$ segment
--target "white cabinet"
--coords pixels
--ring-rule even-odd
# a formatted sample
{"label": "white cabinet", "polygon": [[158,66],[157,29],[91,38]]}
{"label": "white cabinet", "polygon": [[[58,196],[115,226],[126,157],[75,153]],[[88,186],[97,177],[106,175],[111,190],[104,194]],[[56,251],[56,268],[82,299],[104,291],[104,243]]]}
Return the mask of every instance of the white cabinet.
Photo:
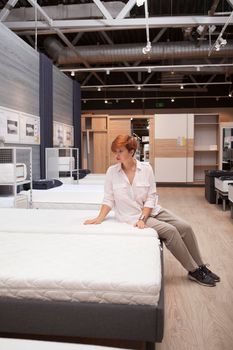
{"label": "white cabinet", "polygon": [[193,182],[193,150],[194,120],[192,114],[162,114],[158,115],[155,115],[155,176],[157,182]]}
{"label": "white cabinet", "polygon": [[[0,147],[0,207],[8,207],[27,208],[28,206],[31,202],[32,176],[32,149],[24,147]],[[24,185],[29,183],[30,190],[30,203],[28,201],[28,197],[20,193],[20,186]]]}
{"label": "white cabinet", "polygon": [[46,179],[60,179],[64,183],[72,183],[78,180],[78,167],[79,161],[78,148],[46,148]]}

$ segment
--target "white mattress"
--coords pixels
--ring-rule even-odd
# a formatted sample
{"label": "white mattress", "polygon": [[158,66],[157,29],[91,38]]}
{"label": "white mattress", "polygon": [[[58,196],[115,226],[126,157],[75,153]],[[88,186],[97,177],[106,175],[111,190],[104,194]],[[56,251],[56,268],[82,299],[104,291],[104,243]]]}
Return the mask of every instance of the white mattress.
{"label": "white mattress", "polygon": [[221,192],[225,192],[228,193],[228,185],[231,183],[233,183],[233,179],[231,180],[223,180],[223,181],[219,178],[215,178],[215,188],[221,191]]}
{"label": "white mattress", "polygon": [[116,221],[113,213],[110,213],[102,224],[98,225],[84,225],[83,222],[87,219],[93,218],[98,215],[98,211],[79,210],[81,211],[73,210],[61,210],[59,211],[51,209],[38,210],[34,209],[10,209],[6,208],[4,209],[0,209],[0,215],[1,219],[0,232],[27,233],[33,234],[34,233],[55,233],[74,234],[85,235],[89,234],[104,235],[131,236],[154,237],[158,237],[156,231],[151,228],[147,228],[142,230],[128,224]]}
{"label": "white mattress", "polygon": [[29,298],[43,300],[57,300],[124,304],[157,305],[159,297],[161,282],[160,247],[158,239],[153,237],[127,236],[86,235],[40,234],[7,233],[3,232],[0,235],[0,297]]}
{"label": "white mattress", "polygon": [[14,182],[16,180],[17,182],[26,180],[27,176],[27,169],[25,164],[21,163],[17,163],[16,166],[12,163],[1,163],[0,166],[0,183],[4,183],[5,184]]}
{"label": "white mattress", "polygon": [[[63,185],[55,189],[43,190],[32,190],[32,207],[40,209],[50,209],[54,208],[59,209],[94,209],[98,210],[101,207],[103,199],[103,191],[89,191],[89,192],[84,189],[78,189],[78,185],[72,185],[77,186],[77,190],[73,191],[71,190],[65,191]],[[29,191],[23,191],[20,193],[24,194],[27,193],[29,197]]]}
{"label": "white mattress", "polygon": [[89,184],[104,185],[106,175],[104,174],[88,174],[84,177],[85,178],[79,179],[79,183],[82,184]]}
{"label": "white mattress", "polygon": [[44,191],[57,192],[89,192],[94,193],[98,192],[103,194],[104,196],[104,185],[100,184],[99,185],[91,184],[84,184],[79,183],[75,184],[62,184],[61,186],[55,187]]}
{"label": "white mattress", "polygon": [[0,208],[13,208],[14,206],[14,196],[7,196],[3,197],[0,197]]}
{"label": "white mattress", "polygon": [[74,157],[59,157],[58,160],[59,167],[59,171],[70,171],[75,169],[75,161]]}
{"label": "white mattress", "polygon": [[17,339],[5,338],[0,338],[0,349],[3,350],[123,350],[125,349],[116,348],[91,345],[83,344],[78,344],[66,343],[56,342],[52,341],[52,342],[45,341],[39,340],[41,341],[33,340]]}
{"label": "white mattress", "polygon": [[229,189],[228,196],[229,200],[233,203],[233,185],[229,185],[228,188]]}

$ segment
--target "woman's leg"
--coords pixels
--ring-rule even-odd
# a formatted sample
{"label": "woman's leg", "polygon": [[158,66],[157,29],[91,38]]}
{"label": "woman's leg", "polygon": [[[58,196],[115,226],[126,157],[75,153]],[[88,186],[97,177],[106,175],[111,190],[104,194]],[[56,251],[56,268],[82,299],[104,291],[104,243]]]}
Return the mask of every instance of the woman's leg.
{"label": "woman's leg", "polygon": [[166,246],[182,265],[187,271],[192,271],[197,270],[198,266],[192,257],[184,242],[181,237],[181,236],[176,227],[168,223],[161,220],[157,219],[158,216],[154,217],[149,217],[146,223],[147,226],[152,228],[156,230],[160,238],[165,241]]}
{"label": "woman's leg", "polygon": [[196,238],[191,226],[185,221],[172,213],[166,209],[162,209],[161,211],[156,217],[158,220],[163,221],[172,225],[176,227],[176,228],[180,234],[189,252],[194,260],[198,266],[200,266],[204,264],[202,259]]}

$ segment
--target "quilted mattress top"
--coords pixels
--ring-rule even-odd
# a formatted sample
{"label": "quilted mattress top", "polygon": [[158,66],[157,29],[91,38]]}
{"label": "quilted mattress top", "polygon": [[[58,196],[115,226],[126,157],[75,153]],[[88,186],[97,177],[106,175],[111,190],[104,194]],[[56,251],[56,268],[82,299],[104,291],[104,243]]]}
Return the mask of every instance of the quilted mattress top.
{"label": "quilted mattress top", "polygon": [[12,233],[0,232],[0,297],[24,298],[48,300],[61,300],[75,302],[91,302],[125,304],[154,305],[158,303],[161,281],[160,248],[158,239],[154,237],[145,237],[133,235],[129,236],[120,236],[110,235],[44,234]]}
{"label": "quilted mattress top", "polygon": [[115,220],[113,213],[110,213],[102,224],[98,225],[85,225],[83,224],[86,219],[94,218],[98,215],[99,211],[91,210],[69,210],[43,209],[39,210],[35,209],[0,208],[0,217],[1,219],[0,232],[31,233],[29,234],[38,233],[49,233],[77,234],[82,235],[93,234],[125,236],[133,235],[134,236],[144,236],[158,237],[156,231],[151,228],[147,228],[142,230],[126,223],[122,223]]}

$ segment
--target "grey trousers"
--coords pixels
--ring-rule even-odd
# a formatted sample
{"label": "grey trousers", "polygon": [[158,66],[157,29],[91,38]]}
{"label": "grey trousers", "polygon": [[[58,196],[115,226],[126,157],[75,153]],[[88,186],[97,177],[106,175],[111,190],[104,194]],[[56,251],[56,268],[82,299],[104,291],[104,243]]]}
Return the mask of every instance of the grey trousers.
{"label": "grey trousers", "polygon": [[182,265],[187,271],[193,271],[199,266],[203,264],[197,241],[194,233],[191,227],[188,223],[176,216],[168,210],[162,208],[159,213],[159,214],[154,217],[150,216],[146,221],[146,225],[156,230],[160,238],[165,241],[165,245]]}

